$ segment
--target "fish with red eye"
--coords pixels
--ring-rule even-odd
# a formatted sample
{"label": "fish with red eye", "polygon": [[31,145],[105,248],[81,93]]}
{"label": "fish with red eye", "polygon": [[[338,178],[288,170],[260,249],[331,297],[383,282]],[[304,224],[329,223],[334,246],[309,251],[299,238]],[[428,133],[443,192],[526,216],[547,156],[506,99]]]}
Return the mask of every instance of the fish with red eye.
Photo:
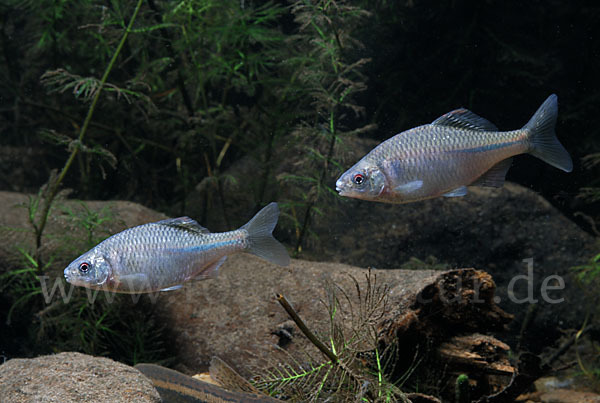
{"label": "fish with red eye", "polygon": [[271,235],[279,218],[279,209],[276,203],[270,203],[261,210],[245,225],[236,230],[220,233],[212,233],[188,217],[168,219],[127,229],[108,238],[70,263],[64,271],[65,280],[74,285],[94,289],[133,294],[180,289],[187,280],[214,278],[228,255],[243,251],[254,254],[268,261],[283,266],[289,265],[290,258],[285,248]]}
{"label": "fish with red eye", "polygon": [[460,197],[467,194],[467,186],[502,187],[513,156],[528,153],[565,172],[570,172],[573,167],[571,157],[556,137],[555,128],[558,111],[557,95],[551,95],[538,109],[529,122],[520,129],[508,131],[501,131],[489,121],[463,108],[445,114],[431,123],[416,127],[400,133],[378,145],[336,180],[336,189],[341,196],[365,200],[389,203],[408,203],[440,196],[449,197]]}

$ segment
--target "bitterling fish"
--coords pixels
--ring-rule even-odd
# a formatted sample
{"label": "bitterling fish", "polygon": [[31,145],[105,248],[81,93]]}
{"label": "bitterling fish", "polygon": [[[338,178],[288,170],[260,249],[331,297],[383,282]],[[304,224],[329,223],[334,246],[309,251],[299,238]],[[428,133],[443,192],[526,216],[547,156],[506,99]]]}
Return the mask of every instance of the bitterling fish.
{"label": "bitterling fish", "polygon": [[458,109],[445,114],[431,123],[402,132],[378,145],[337,180],[336,189],[340,195],[353,198],[390,203],[405,203],[442,196],[450,197],[465,196],[468,186],[502,187],[513,156],[528,153],[563,171],[570,172],[573,166],[572,159],[556,137],[555,128],[558,110],[557,96],[553,94],[544,102],[526,125],[518,130],[501,132],[490,122],[466,109]]}
{"label": "bitterling fish", "polygon": [[74,285],[123,293],[139,293],[171,290],[181,288],[182,283],[193,278],[198,279],[214,278],[229,254],[244,251],[251,253],[281,266],[288,266],[290,259],[285,247],[272,237],[272,232],[277,223],[280,212],[276,203],[271,203],[260,211],[246,224],[237,230],[223,233],[211,233],[195,221],[187,217],[174,218],[133,227],[110,237],[72,262],[63,272],[67,281]]}

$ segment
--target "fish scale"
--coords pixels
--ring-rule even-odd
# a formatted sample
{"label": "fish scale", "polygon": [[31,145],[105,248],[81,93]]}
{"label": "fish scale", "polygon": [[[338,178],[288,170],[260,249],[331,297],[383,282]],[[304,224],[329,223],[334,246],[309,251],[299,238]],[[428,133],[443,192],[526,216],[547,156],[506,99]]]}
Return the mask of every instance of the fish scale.
{"label": "fish scale", "polygon": [[465,109],[459,109],[443,115],[432,123],[407,130],[381,143],[341,176],[336,183],[336,190],[343,196],[367,200],[394,203],[406,203],[441,196],[453,197],[467,194],[467,185],[501,187],[512,156],[524,153],[529,153],[568,173],[572,170],[572,160],[553,133],[557,115],[557,96],[551,95],[540,107],[527,124],[519,130],[500,131],[488,121]]}

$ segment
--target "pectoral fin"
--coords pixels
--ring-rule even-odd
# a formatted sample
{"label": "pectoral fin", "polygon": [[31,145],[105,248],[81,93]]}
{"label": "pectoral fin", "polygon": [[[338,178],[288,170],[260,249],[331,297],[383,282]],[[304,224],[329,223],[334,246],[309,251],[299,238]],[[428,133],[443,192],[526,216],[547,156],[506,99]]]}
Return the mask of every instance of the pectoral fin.
{"label": "pectoral fin", "polygon": [[407,183],[396,186],[394,189],[397,192],[405,194],[407,193],[411,193],[419,189],[423,186],[423,181],[421,180],[416,180]]}
{"label": "pectoral fin", "polygon": [[150,278],[145,273],[131,273],[133,274],[120,275],[117,280],[128,290],[123,292],[138,293],[145,292],[151,288]]}
{"label": "pectoral fin", "polygon": [[466,195],[468,191],[466,186],[462,186],[460,187],[455,189],[443,195],[445,197],[461,197]]}
{"label": "pectoral fin", "polygon": [[173,286],[159,290],[162,292],[163,291],[170,291],[180,289],[184,286],[181,285],[177,285]]}

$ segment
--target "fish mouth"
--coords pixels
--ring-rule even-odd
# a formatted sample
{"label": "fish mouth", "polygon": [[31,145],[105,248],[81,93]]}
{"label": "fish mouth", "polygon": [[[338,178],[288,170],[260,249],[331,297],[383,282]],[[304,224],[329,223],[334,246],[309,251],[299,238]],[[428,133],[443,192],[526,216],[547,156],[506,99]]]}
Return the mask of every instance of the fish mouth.
{"label": "fish mouth", "polygon": [[339,180],[336,182],[336,190],[340,195],[344,195],[343,181]]}
{"label": "fish mouth", "polygon": [[70,282],[69,271],[69,270],[67,267],[64,271],[64,276],[66,281],[69,282]]}

